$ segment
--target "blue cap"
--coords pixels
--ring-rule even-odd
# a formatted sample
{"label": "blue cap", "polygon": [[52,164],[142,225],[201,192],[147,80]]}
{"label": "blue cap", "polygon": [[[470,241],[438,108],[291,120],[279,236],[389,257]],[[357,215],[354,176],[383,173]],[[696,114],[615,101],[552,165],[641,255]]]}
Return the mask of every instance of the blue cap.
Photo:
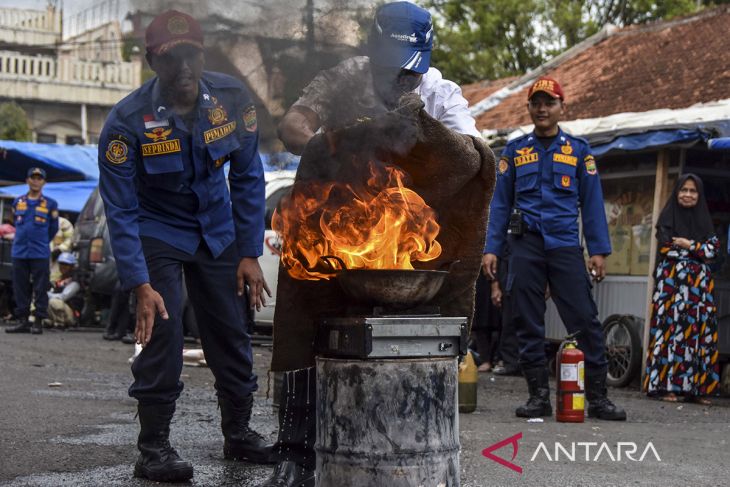
{"label": "blue cap", "polygon": [[60,264],[76,265],[77,261],[76,262],[76,258],[73,253],[68,252],[64,252],[59,255],[57,262]]}
{"label": "blue cap", "polygon": [[35,175],[39,175],[44,179],[46,179],[46,173],[42,168],[36,167],[32,167],[34,168],[30,168],[27,172],[27,178],[29,178]]}
{"label": "blue cap", "polygon": [[422,74],[428,72],[433,42],[433,27],[430,12],[410,2],[401,1],[382,5],[376,12],[374,22],[369,41],[371,62],[377,65],[391,67],[397,67],[413,71]]}

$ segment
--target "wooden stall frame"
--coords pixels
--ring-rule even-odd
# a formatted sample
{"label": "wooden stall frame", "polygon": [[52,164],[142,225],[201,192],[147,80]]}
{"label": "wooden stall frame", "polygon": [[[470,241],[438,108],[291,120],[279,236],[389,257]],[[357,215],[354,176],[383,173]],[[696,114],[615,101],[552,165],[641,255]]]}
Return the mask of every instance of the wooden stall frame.
{"label": "wooden stall frame", "polygon": [[[647,286],[647,305],[644,318],[644,323],[642,339],[641,385],[642,389],[646,370],[646,363],[648,351],[649,334],[651,322],[652,306],[652,299],[654,288],[654,279],[653,275],[656,264],[657,242],[656,238],[652,238],[650,246],[649,264]],[[668,186],[668,173],[670,154],[669,149],[662,149],[658,152],[657,159],[657,166],[655,178],[654,196],[652,218],[652,229],[655,228],[666,197],[665,196]]]}

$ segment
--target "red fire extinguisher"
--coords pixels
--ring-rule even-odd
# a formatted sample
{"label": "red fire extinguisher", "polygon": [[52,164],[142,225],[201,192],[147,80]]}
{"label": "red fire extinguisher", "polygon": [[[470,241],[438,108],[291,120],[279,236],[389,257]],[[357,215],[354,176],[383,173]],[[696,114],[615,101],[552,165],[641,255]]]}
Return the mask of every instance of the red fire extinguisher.
{"label": "red fire extinguisher", "polygon": [[558,350],[556,375],[557,379],[557,396],[556,401],[557,405],[556,418],[557,422],[573,422],[580,423],[584,422],[584,353],[577,348],[576,333],[566,337]]}

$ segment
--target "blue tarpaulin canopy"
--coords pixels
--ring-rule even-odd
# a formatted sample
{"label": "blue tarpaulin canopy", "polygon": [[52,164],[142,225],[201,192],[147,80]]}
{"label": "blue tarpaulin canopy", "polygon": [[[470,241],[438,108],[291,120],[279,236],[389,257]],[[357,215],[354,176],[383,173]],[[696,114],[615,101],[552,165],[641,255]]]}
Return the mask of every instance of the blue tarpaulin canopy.
{"label": "blue tarpaulin canopy", "polygon": [[40,167],[46,170],[48,181],[63,181],[98,180],[97,145],[85,145],[40,144],[27,142],[7,141],[0,141],[0,179],[8,181],[25,181],[28,168]]}
{"label": "blue tarpaulin canopy", "polygon": [[619,136],[607,143],[602,144],[592,145],[592,152],[596,155],[602,155],[610,151],[634,151],[650,149],[655,149],[663,146],[679,144],[691,144],[700,141],[706,141],[709,137],[708,133],[700,129],[676,129],[674,130],[658,130],[635,134],[625,135]]}
{"label": "blue tarpaulin canopy", "polygon": [[[53,182],[47,184],[43,187],[42,194],[56,200],[61,211],[80,212],[92,192],[98,185],[97,181],[87,180],[89,181]],[[0,193],[7,194],[16,197],[28,192],[28,188],[27,184],[8,186],[0,188]]]}
{"label": "blue tarpaulin canopy", "polygon": [[708,140],[708,148],[714,150],[730,150],[730,137],[722,137],[720,138],[716,138]]}

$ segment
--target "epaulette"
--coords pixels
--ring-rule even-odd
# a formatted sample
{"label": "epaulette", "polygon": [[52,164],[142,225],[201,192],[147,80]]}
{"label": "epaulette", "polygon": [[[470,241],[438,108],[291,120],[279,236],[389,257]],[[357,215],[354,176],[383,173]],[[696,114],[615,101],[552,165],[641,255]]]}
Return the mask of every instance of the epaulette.
{"label": "epaulette", "polygon": [[532,135],[531,133],[527,133],[520,136],[509,141],[506,145],[517,144],[528,138],[528,137]]}
{"label": "epaulette", "polygon": [[563,132],[564,135],[574,141],[577,141],[582,143],[589,147],[590,145],[587,139]]}
{"label": "epaulette", "polygon": [[245,89],[245,86],[242,81],[232,76],[223,73],[208,71],[204,71],[201,78],[207,85],[214,89]]}
{"label": "epaulette", "polygon": [[148,108],[151,106],[150,98],[152,89],[152,85],[156,77],[146,81],[142,86],[141,86],[129,94],[116,104],[114,110],[116,110],[120,117],[125,118],[143,109]]}

